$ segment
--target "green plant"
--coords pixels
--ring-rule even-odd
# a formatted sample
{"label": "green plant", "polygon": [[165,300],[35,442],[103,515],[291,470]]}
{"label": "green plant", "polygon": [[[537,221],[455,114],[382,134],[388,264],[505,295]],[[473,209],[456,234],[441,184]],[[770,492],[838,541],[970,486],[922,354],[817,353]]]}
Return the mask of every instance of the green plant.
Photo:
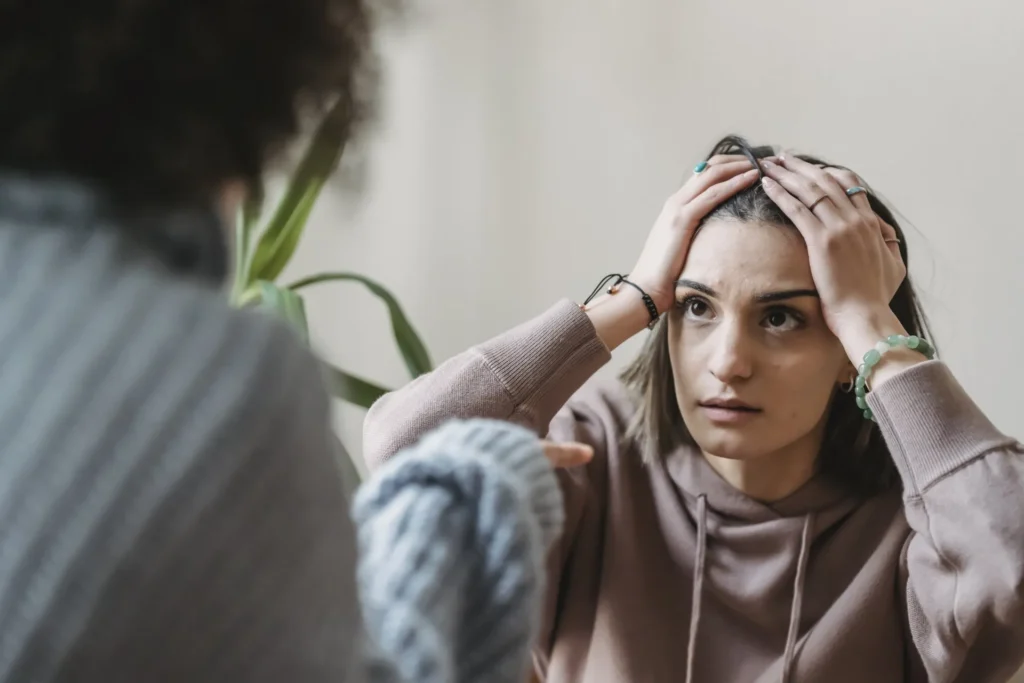
{"label": "green plant", "polygon": [[[297,166],[289,178],[283,195],[268,219],[264,221],[264,198],[261,188],[254,191],[239,212],[236,229],[235,275],[231,295],[234,305],[261,305],[284,317],[307,341],[309,328],[301,290],[311,286],[333,282],[345,282],[361,284],[385,304],[389,312],[393,336],[412,379],[431,370],[431,361],[426,348],[394,296],[380,284],[364,276],[350,272],[324,272],[305,277],[287,284],[280,284],[278,280],[300,242],[311,211],[325,183],[340,161],[349,132],[347,111],[339,104],[330,109],[320,122]],[[388,390],[374,382],[329,365],[331,390],[338,399],[366,408]]]}

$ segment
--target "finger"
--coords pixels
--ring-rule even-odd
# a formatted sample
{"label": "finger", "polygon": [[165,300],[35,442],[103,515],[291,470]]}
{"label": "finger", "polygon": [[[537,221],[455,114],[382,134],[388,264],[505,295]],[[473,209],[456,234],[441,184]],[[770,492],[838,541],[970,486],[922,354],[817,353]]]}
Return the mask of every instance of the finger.
{"label": "finger", "polygon": [[585,444],[573,442],[560,442],[542,441],[541,445],[545,455],[551,464],[557,468],[573,467],[587,463],[593,458],[594,452],[592,447]]}
{"label": "finger", "polygon": [[[835,179],[843,189],[845,191],[858,186],[863,186],[863,182],[857,175],[850,171],[843,169],[832,167],[825,167],[825,172]],[[868,211],[874,213],[866,193],[858,193],[849,198],[859,211]]]}
{"label": "finger", "polygon": [[835,224],[844,217],[839,208],[826,190],[818,186],[814,180],[772,162],[763,162],[766,175],[775,181],[814,215],[820,218],[822,224]]}
{"label": "finger", "polygon": [[715,155],[708,159],[707,163],[712,166],[727,163],[739,161],[749,161],[745,155],[739,154],[722,154],[718,155]]}
{"label": "finger", "polygon": [[717,183],[705,189],[686,204],[685,209],[695,217],[702,217],[726,200],[741,191],[752,186],[759,177],[759,170],[751,169],[743,173],[733,177],[724,182]]}
{"label": "finger", "polygon": [[766,177],[762,182],[765,192],[772,201],[789,217],[803,237],[806,244],[812,244],[825,229],[823,224],[816,214],[810,211],[807,206],[771,177]]}
{"label": "finger", "polygon": [[781,155],[780,162],[783,167],[805,178],[825,192],[839,213],[849,218],[854,218],[858,208],[846,193],[849,186],[844,186],[831,174],[821,167],[812,164],[792,155]]}
{"label": "finger", "polygon": [[683,185],[676,200],[683,204],[688,203],[710,187],[719,184],[749,171],[754,170],[749,160],[743,158],[739,161],[734,161],[718,165],[713,165],[701,173],[695,175]]}

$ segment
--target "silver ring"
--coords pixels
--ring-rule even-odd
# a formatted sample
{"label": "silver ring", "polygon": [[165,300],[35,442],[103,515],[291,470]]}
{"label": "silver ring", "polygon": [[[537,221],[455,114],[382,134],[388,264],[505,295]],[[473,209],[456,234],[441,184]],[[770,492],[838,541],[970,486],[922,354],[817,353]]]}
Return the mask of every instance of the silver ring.
{"label": "silver ring", "polygon": [[885,244],[886,243],[891,243],[900,244],[901,240],[898,238],[888,238],[884,239]]}
{"label": "silver ring", "polygon": [[868,191],[863,187],[859,186],[855,186],[848,189],[846,191],[847,196],[851,197],[857,194],[861,193],[865,193]]}

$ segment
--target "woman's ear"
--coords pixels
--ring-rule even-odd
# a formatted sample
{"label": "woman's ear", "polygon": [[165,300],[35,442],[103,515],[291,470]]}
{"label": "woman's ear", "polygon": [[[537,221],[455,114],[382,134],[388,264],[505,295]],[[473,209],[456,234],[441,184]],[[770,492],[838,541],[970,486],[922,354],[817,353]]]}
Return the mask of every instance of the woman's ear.
{"label": "woman's ear", "polygon": [[843,366],[836,380],[837,383],[841,391],[845,393],[851,393],[855,385],[857,374],[857,372],[853,365],[848,363]]}

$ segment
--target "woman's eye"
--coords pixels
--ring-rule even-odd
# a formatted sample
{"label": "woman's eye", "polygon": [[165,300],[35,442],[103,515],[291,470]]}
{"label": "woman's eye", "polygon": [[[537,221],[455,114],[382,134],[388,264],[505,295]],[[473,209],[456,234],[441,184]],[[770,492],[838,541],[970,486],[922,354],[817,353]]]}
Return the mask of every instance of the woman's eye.
{"label": "woman's eye", "polygon": [[797,328],[802,324],[802,320],[791,311],[781,310],[774,310],[768,312],[764,319],[764,324],[771,329],[781,331],[785,331]]}
{"label": "woman's eye", "polygon": [[679,304],[684,313],[687,318],[704,320],[711,316],[712,312],[710,305],[705,300],[694,297],[688,297]]}

